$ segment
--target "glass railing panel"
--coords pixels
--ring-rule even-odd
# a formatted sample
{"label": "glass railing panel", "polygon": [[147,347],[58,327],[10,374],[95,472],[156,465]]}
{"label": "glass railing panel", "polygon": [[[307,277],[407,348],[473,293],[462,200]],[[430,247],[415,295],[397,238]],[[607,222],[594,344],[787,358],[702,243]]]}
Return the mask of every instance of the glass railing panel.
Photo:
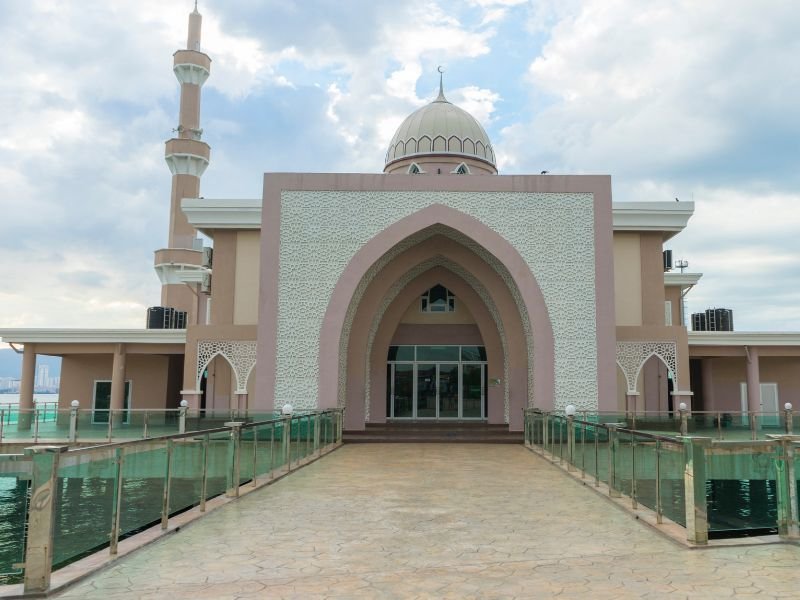
{"label": "glass railing panel", "polygon": [[[180,433],[179,428],[179,409],[170,409],[166,410],[143,410],[140,418],[143,427],[145,418],[147,423],[147,437],[157,437],[177,434]],[[189,421],[187,418],[187,431],[193,431],[197,430],[189,427]]]}
{"label": "glass railing panel", "polygon": [[614,469],[616,481],[614,483],[614,488],[624,495],[631,496],[633,475],[632,471],[633,465],[633,456],[635,435],[624,432],[617,432],[617,444],[614,453]]}
{"label": "glass railing panel", "polygon": [[200,500],[203,468],[203,441],[191,439],[179,439],[172,444],[172,454],[170,486],[170,502],[169,511],[170,515],[183,511],[199,504]]}
{"label": "glass railing panel", "polygon": [[608,466],[609,454],[609,430],[601,425],[594,428],[594,435],[597,439],[596,448],[596,460],[597,476],[601,482],[608,484],[608,480],[609,470]]}
{"label": "glass railing panel", "polygon": [[120,537],[131,535],[158,523],[161,519],[167,460],[166,444],[161,442],[127,448],[125,452],[122,471],[123,477],[123,485],[120,506]]}
{"label": "glass railing panel", "polygon": [[256,447],[255,438],[255,428],[246,428],[241,431],[240,450],[240,463],[239,461],[240,477],[239,484],[242,484],[253,479],[254,461],[254,457],[253,452]]}
{"label": "glass railing panel", "polygon": [[230,441],[230,435],[226,433],[224,434],[216,434],[209,439],[208,450],[208,467],[206,493],[206,500],[225,493],[227,486],[227,479],[229,467],[228,462],[228,449]]}
{"label": "glass railing panel", "polygon": [[108,437],[108,410],[103,410],[79,409],[77,417],[77,431],[76,433],[78,441],[93,441],[106,440]]}
{"label": "glass railing panel", "polygon": [[777,531],[777,495],[775,462],[779,455],[772,445],[764,445],[749,447],[738,444],[736,448],[726,449],[717,446],[706,452],[707,500],[708,524],[710,534],[722,535],[745,531],[770,532]]}
{"label": "glass railing panel", "polygon": [[595,442],[597,438],[597,426],[593,424],[585,423],[581,425],[582,452],[581,450],[582,467],[585,471],[587,477],[596,478],[598,474],[597,469],[599,446]]}
{"label": "glass railing panel", "polygon": [[261,476],[269,474],[274,467],[275,463],[275,452],[280,443],[280,439],[276,438],[273,424],[269,424],[258,427],[257,431],[258,441],[256,460],[256,475]]}
{"label": "glass railing panel", "polygon": [[657,510],[657,492],[656,478],[658,457],[657,452],[657,444],[655,440],[642,437],[635,437],[635,464],[633,469],[636,491],[636,500],[642,505],[654,511]]}
{"label": "glass railing panel", "polygon": [[713,438],[728,441],[743,441],[750,440],[752,437],[750,417],[745,413],[733,413],[719,412],[714,416],[718,418],[717,427],[717,433]]}
{"label": "glass railing panel", "polygon": [[785,434],[785,425],[783,417],[780,413],[774,412],[776,413],[761,413],[756,416],[756,422],[758,429],[758,439],[766,439],[766,435]]}
{"label": "glass railing panel", "polygon": [[109,543],[113,505],[116,483],[116,463],[113,450],[99,451],[62,455],[57,475],[57,486],[53,533],[53,566],[62,566],[96,551]]}
{"label": "glass railing panel", "polygon": [[660,487],[661,503],[664,516],[684,527],[686,526],[684,474],[685,470],[684,447],[680,444],[662,443],[660,455]]}
{"label": "glass railing panel", "polygon": [[25,528],[31,471],[31,462],[24,460],[23,456],[0,455],[0,585],[5,584],[16,583],[21,580],[21,570],[13,565],[24,562]]}

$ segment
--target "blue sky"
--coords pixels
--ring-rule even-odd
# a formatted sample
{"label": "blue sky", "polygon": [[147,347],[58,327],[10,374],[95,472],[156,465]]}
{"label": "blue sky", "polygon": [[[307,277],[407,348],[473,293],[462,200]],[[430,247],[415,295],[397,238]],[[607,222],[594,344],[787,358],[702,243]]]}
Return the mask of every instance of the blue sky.
{"label": "blue sky", "polygon": [[[213,156],[201,186],[204,197],[260,198],[263,171],[380,172],[388,139],[405,116],[435,96],[438,65],[444,65],[447,96],[482,121],[496,147],[501,173],[610,173],[615,201],[696,200],[696,211],[688,228],[668,245],[705,277],[688,298],[689,312],[719,305],[734,309],[737,330],[800,330],[800,192],[798,99],[800,95],[800,4],[786,0],[669,1],[613,0],[320,1],[200,0],[204,21],[203,49],[213,58],[212,75],[203,90],[202,125]],[[5,43],[0,71],[0,327],[142,327],[146,307],[159,303],[159,283],[152,269],[152,252],[166,242],[170,181],[162,147],[177,122],[178,85],[171,71],[172,52],[184,46],[190,1],[5,0],[0,6],[0,37]]]}

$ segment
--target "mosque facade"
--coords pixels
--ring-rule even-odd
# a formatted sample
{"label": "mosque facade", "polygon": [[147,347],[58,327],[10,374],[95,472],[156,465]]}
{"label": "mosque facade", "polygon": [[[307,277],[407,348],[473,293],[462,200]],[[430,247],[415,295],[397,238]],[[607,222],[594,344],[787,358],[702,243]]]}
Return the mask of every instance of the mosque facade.
{"label": "mosque facade", "polygon": [[[606,175],[498,175],[494,147],[479,121],[447,100],[442,83],[437,97],[402,122],[387,149],[383,174],[265,173],[262,198],[247,200],[204,199],[200,195],[200,182],[211,156],[200,126],[200,92],[211,71],[211,59],[201,49],[201,16],[196,10],[190,15],[187,47],[174,54],[174,71],[182,89],[177,137],[166,142],[166,161],[172,174],[168,246],[155,252],[155,269],[162,283],[161,305],[186,313],[186,327],[127,330],[0,329],[0,337],[24,352],[20,407],[31,408],[37,354],[63,356],[60,401],[65,409],[73,398],[95,409],[172,409],[185,399],[194,410],[270,412],[290,403],[296,409],[345,407],[345,429],[358,430],[370,423],[440,421],[506,424],[511,431],[522,429],[522,409],[563,410],[568,404],[590,411],[673,411],[683,402],[693,411],[774,411],[800,397],[800,333],[687,332],[682,300],[702,275],[664,270],[663,245],[686,227],[695,207],[692,202],[612,202],[611,178]],[[213,241],[213,249],[201,247],[198,231]]]}

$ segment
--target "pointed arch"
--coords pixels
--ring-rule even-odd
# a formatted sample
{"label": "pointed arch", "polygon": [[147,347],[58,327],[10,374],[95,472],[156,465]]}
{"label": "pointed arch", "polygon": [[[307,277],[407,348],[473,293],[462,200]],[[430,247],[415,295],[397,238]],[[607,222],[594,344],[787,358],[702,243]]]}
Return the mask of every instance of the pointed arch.
{"label": "pointed arch", "polygon": [[534,389],[529,391],[537,400],[537,404],[544,407],[552,406],[554,397],[554,340],[552,327],[542,292],[529,267],[517,250],[499,234],[473,217],[441,204],[433,204],[394,223],[375,236],[359,249],[349,262],[336,284],[328,304],[322,323],[319,350],[319,407],[336,406],[339,386],[339,351],[349,305],[368,270],[387,252],[410,236],[435,225],[443,225],[474,241],[504,266],[520,293],[522,305],[519,309],[526,312],[531,326],[534,356]]}

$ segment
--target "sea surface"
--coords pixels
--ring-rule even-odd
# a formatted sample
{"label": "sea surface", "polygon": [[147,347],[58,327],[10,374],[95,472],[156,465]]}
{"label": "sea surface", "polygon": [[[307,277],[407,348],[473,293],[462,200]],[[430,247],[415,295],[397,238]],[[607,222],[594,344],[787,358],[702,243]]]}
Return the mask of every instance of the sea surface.
{"label": "sea surface", "polygon": [[[14,393],[12,394],[0,394],[0,405],[18,405],[19,401],[19,393]],[[58,402],[59,394],[41,393],[34,393],[34,402]]]}

